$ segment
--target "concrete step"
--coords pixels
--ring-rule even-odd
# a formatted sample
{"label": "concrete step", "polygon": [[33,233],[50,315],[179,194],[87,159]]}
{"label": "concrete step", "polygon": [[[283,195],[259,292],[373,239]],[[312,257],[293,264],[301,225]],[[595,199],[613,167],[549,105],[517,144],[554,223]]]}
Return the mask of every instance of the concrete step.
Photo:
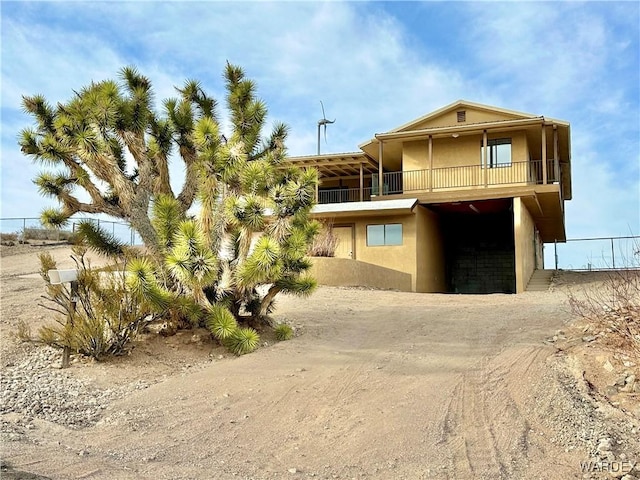
{"label": "concrete step", "polygon": [[547,291],[552,281],[555,270],[535,270],[527,286],[527,291]]}

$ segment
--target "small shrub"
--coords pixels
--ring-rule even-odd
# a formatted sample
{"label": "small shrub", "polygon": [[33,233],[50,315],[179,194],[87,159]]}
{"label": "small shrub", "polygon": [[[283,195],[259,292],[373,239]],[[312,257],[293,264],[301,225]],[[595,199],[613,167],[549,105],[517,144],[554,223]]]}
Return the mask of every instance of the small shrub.
{"label": "small shrub", "polygon": [[237,328],[234,333],[223,342],[226,347],[233,353],[237,355],[243,355],[254,351],[258,346],[260,339],[259,334],[252,328],[248,327],[246,328]]}
{"label": "small shrub", "polygon": [[23,320],[20,320],[17,325],[15,334],[15,338],[19,341],[24,342],[29,342],[33,341],[31,330],[30,326]]}
{"label": "small shrub", "polygon": [[[66,242],[70,244],[78,244],[78,235],[72,231],[47,228],[26,227],[20,234],[19,237],[21,243],[28,243],[27,240],[40,241],[47,241]],[[18,237],[17,233],[15,237]]]}
{"label": "small shrub", "polygon": [[18,234],[16,233],[0,233],[0,241],[3,242],[17,242],[18,240]]}
{"label": "small shrub", "polygon": [[338,245],[338,239],[333,231],[333,223],[326,221],[322,223],[320,233],[315,238],[308,251],[308,256],[327,257],[334,257],[336,249]]}
{"label": "small shrub", "polygon": [[275,329],[275,336],[278,341],[283,341],[290,340],[293,336],[294,333],[292,327],[287,324],[279,324]]}
{"label": "small shrub", "polygon": [[69,347],[73,351],[98,359],[106,355],[121,355],[126,352],[130,343],[147,324],[155,320],[157,314],[151,312],[147,305],[126,286],[124,266],[120,269],[114,268],[111,273],[105,274],[91,268],[84,260],[86,249],[75,246],[73,258],[78,268],[78,283],[77,294],[78,300],[74,309],[71,303],[71,292],[68,284],[58,285],[51,284],[47,271],[56,268],[56,262],[48,252],[39,255],[41,265],[40,274],[47,284],[46,288],[48,305],[41,305],[60,314],[56,319],[56,323],[42,327],[39,332],[40,342],[59,348]]}
{"label": "small shrub", "polygon": [[601,285],[593,286],[586,286],[581,289],[570,289],[567,294],[570,308],[574,314],[588,321],[592,329],[605,335],[604,341],[617,350],[625,350],[633,352],[636,356],[640,357],[640,242],[634,240],[632,257],[623,260],[625,264],[630,265],[630,269],[622,270],[614,270],[608,273],[607,277]]}

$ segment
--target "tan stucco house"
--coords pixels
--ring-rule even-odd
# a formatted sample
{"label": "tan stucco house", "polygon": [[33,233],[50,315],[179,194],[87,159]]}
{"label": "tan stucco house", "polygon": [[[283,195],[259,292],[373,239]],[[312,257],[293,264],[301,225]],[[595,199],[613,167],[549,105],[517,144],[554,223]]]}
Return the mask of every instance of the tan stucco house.
{"label": "tan stucco house", "polygon": [[332,221],[340,242],[334,260],[319,260],[317,268],[323,269],[323,275],[339,279],[350,278],[349,282],[419,292],[486,293],[515,293],[524,291],[534,271],[543,267],[543,243],[565,241],[564,201],[571,199],[570,126],[568,122],[474,103],[461,100],[385,133],[380,133],[358,146],[360,151],[351,153],[290,157],[289,163],[318,169],[320,179],[314,216]]}

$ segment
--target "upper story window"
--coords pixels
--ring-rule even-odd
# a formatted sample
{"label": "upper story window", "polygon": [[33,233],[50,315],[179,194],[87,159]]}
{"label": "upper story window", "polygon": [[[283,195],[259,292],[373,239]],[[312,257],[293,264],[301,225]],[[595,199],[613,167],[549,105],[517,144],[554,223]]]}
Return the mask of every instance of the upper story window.
{"label": "upper story window", "polygon": [[[502,138],[500,139],[492,139],[488,140],[487,151],[488,159],[487,157],[486,165],[490,168],[509,166],[512,164],[511,138]],[[484,159],[485,152],[484,143],[481,141],[481,163],[483,167],[485,164],[485,157]]]}
{"label": "upper story window", "polygon": [[382,225],[367,225],[367,246],[379,246],[402,245],[402,224],[386,224]]}

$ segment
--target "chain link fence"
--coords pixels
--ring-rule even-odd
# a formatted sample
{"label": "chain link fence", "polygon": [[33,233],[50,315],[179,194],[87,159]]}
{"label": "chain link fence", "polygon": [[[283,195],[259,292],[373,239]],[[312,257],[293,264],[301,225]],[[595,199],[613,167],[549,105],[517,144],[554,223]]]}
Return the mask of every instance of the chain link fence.
{"label": "chain link fence", "polygon": [[640,269],[640,236],[621,236],[617,237],[603,237],[567,239],[566,243],[545,244],[545,268],[552,268],[566,270],[588,271],[597,270]]}
{"label": "chain link fence", "polygon": [[[566,243],[545,244],[544,257],[545,268],[582,271],[597,270],[628,269],[640,269],[640,236],[621,236],[617,237],[603,237],[567,239]],[[140,237],[127,223],[89,217],[72,217],[67,227],[60,230],[49,229],[41,224],[40,218],[18,217],[12,218],[0,218],[0,231],[3,241],[9,241],[21,242],[33,240],[60,241],[66,241],[74,234],[77,224],[82,220],[89,220],[104,229],[122,242],[131,245],[138,245],[142,243]]]}
{"label": "chain link fence", "polygon": [[141,242],[139,235],[126,223],[107,220],[98,218],[86,217],[70,217],[67,227],[60,229],[52,229],[48,228],[41,223],[40,218],[34,217],[13,217],[11,218],[0,218],[0,231],[3,241],[25,242],[32,241],[66,241],[70,239],[75,232],[79,222],[88,220],[110,233],[116,238],[122,242],[131,245],[139,245]]}

